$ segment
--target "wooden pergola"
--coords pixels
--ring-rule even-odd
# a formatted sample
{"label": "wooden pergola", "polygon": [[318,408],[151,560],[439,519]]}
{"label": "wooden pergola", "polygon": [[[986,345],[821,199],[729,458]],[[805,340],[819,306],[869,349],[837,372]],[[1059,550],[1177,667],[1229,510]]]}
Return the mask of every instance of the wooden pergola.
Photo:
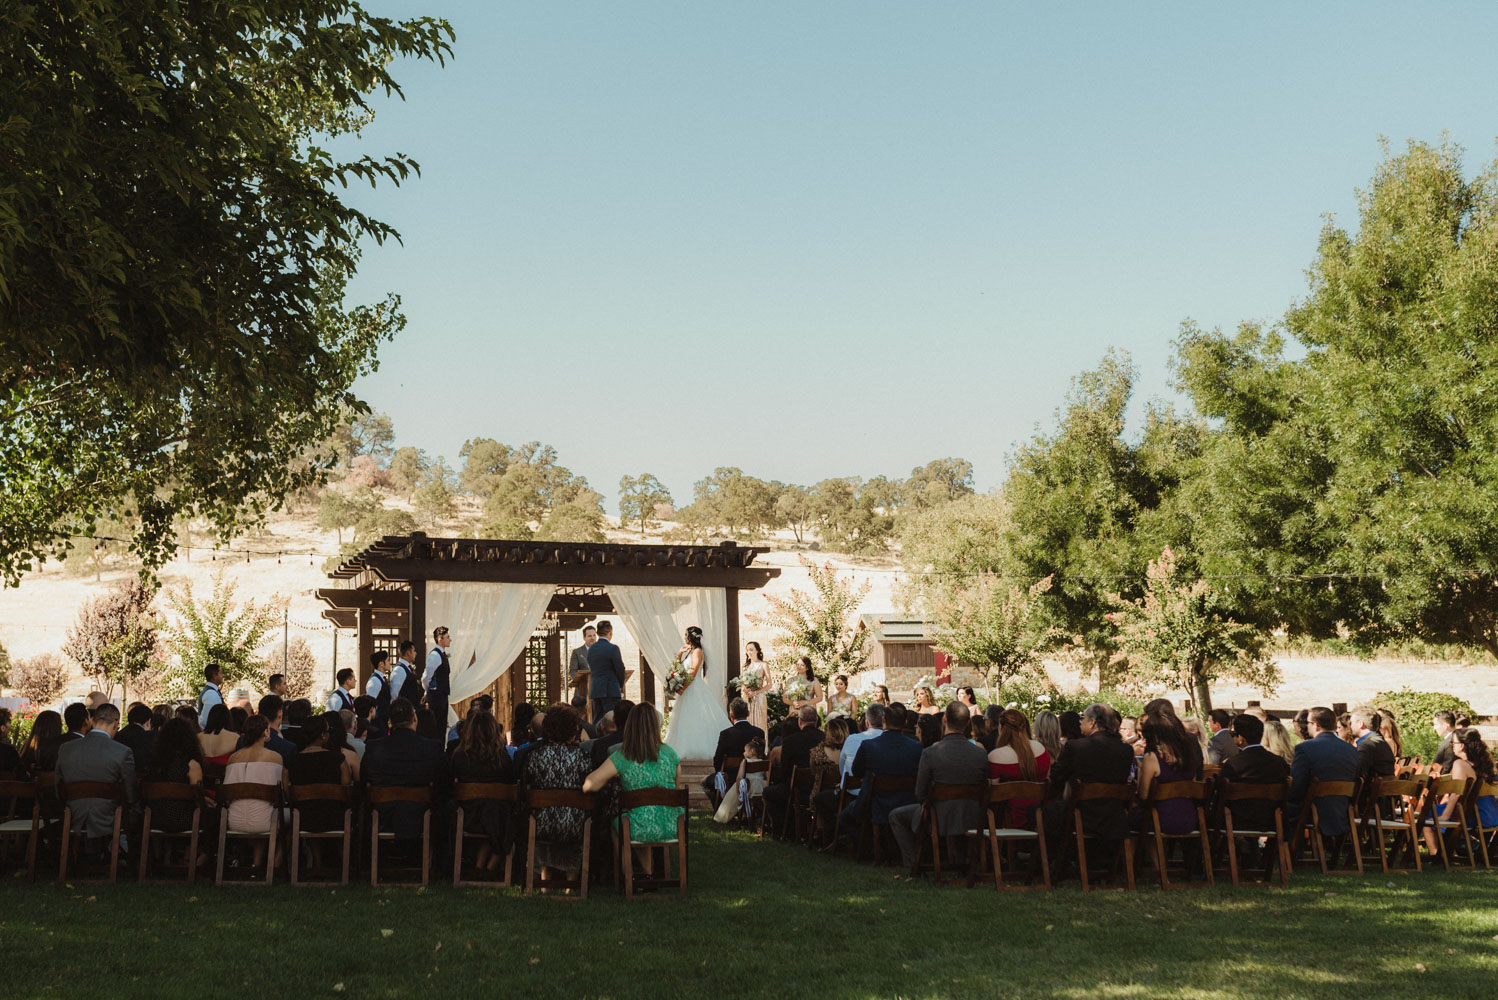
{"label": "wooden pergola", "polygon": [[[716,545],[565,543],[517,540],[433,538],[417,531],[409,535],[384,537],[340,565],[330,576],[340,583],[315,592],[328,607],[321,614],[337,627],[357,632],[361,692],[371,670],[370,655],[379,647],[393,648],[406,639],[414,641],[422,658],[427,647],[426,586],[429,581],[552,584],[557,588],[535,641],[544,641],[548,702],[563,700],[562,635],[615,610],[607,586],[722,588],[725,592],[729,681],[738,676],[739,625],[738,592],[761,588],[781,573],[779,569],[753,565],[757,556],[769,550],[727,542]],[[510,706],[525,699],[524,652],[491,690],[504,719]],[[654,675],[642,652],[640,659],[641,692],[646,700],[655,701]]]}

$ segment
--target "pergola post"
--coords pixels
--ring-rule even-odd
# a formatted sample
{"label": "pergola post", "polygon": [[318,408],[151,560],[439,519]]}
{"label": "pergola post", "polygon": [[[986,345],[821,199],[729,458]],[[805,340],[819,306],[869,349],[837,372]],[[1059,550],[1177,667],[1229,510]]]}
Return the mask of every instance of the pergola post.
{"label": "pergola post", "polygon": [[656,699],[656,688],[654,674],[642,650],[639,655],[641,692],[640,699],[642,703],[648,703],[659,708]]}
{"label": "pergola post", "polygon": [[415,662],[420,669],[425,663],[425,636],[427,631],[426,616],[426,581],[422,579],[409,581],[409,596],[408,601],[409,639],[416,644]]}
{"label": "pergola post", "polygon": [[561,654],[561,634],[559,628],[548,632],[545,640],[546,660],[545,667],[547,683],[547,696],[550,706],[564,702]]}
{"label": "pergola post", "polygon": [[727,662],[726,678],[730,684],[739,677],[741,664],[740,659],[741,653],[738,591],[737,587],[725,587],[725,594]]}

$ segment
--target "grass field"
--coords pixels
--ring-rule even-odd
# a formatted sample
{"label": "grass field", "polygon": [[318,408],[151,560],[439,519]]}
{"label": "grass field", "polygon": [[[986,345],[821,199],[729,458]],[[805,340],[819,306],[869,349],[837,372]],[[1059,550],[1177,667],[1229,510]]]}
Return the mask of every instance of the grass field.
{"label": "grass field", "polygon": [[1050,893],[997,893],[900,880],[898,874],[766,841],[694,821],[691,897],[626,902],[607,887],[587,901],[522,898],[517,891],[258,887],[12,884],[0,888],[0,961],[6,997],[397,997],[576,998],[899,997],[1252,998],[1493,997],[1498,991],[1498,873],[1470,872],[1325,877],[1296,873],[1290,889],[1232,889],[1080,893],[1073,881]]}

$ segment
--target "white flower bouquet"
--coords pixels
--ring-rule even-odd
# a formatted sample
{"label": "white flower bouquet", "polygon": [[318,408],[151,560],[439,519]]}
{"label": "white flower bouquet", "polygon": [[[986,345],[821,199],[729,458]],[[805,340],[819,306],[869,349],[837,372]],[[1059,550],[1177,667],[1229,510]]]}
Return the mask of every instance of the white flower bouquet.
{"label": "white flower bouquet", "polygon": [[784,685],[781,692],[782,699],[788,703],[794,701],[807,699],[811,693],[810,685],[802,678],[797,678]]}
{"label": "white flower bouquet", "polygon": [[751,694],[756,694],[765,689],[767,681],[763,667],[753,666],[744,671],[740,676],[740,683],[743,690]]}
{"label": "white flower bouquet", "polygon": [[673,662],[667,673],[665,681],[665,690],[668,696],[675,697],[679,695],[688,683],[688,674],[678,657]]}

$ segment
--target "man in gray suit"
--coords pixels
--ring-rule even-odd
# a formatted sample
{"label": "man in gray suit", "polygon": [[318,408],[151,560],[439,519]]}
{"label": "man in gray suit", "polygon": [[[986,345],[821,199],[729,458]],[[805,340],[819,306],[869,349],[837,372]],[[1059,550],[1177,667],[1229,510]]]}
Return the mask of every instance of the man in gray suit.
{"label": "man in gray suit", "polygon": [[587,659],[591,673],[589,695],[593,703],[594,722],[601,720],[602,716],[613,709],[622,696],[626,673],[620,649],[611,642],[612,624],[605,619],[597,624],[597,640],[588,650]]}
{"label": "man in gray suit", "polygon": [[597,629],[591,625],[583,629],[583,644],[572,650],[569,660],[569,685],[574,691],[574,705],[578,696],[586,700],[588,689],[587,681],[579,678],[580,673],[590,670],[588,660],[589,651],[597,641]]}
{"label": "man in gray suit", "polygon": [[[120,711],[114,704],[105,703],[94,709],[91,715],[92,728],[81,738],[64,744],[59,748],[56,773],[58,785],[80,782],[122,783],[131,814],[137,797],[135,763],[131,748],[113,738],[119,729]],[[89,839],[91,849],[97,847],[97,841],[109,837],[113,830],[114,806],[108,799],[86,798],[71,802],[75,830],[84,832]]]}
{"label": "man in gray suit", "polygon": [[1207,724],[1211,735],[1208,742],[1206,764],[1216,766],[1220,766],[1237,755],[1239,749],[1232,733],[1232,714],[1222,709],[1214,709],[1208,714]]}
{"label": "man in gray suit", "polygon": [[[933,786],[987,783],[989,776],[987,752],[968,738],[971,725],[970,709],[958,700],[947,705],[943,718],[943,737],[921,753],[916,782],[916,804],[897,807],[889,815],[891,828],[899,845],[905,867],[913,867],[917,856],[917,838],[921,831],[923,805],[930,797]],[[964,850],[966,830],[977,828],[980,808],[976,802],[956,800],[936,804],[938,829],[945,835],[957,835],[953,850]],[[955,857],[954,864],[962,864],[965,858]]]}

